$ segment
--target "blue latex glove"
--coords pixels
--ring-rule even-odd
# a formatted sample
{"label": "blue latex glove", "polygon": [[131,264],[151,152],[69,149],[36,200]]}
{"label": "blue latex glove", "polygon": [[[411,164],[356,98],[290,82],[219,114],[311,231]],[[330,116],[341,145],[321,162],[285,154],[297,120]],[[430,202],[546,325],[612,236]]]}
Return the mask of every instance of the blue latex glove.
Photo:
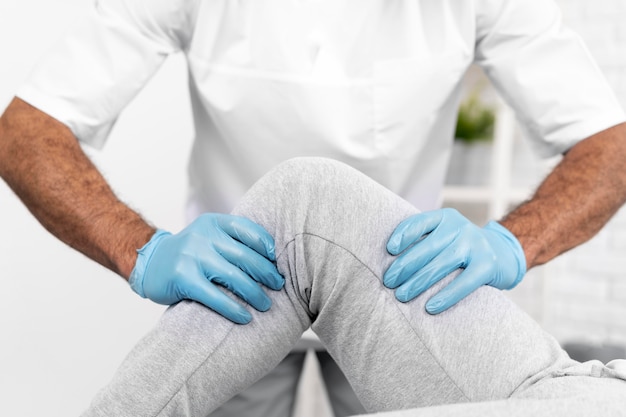
{"label": "blue latex glove", "polygon": [[220,214],[204,214],[176,235],[160,230],[156,232],[148,243],[138,251],[138,257],[129,280],[132,289],[141,296],[161,304],[170,305],[185,299],[195,300],[205,305],[233,322],[243,324],[250,322],[252,316],[244,307],[220,290],[219,285],[226,288],[261,312],[270,309],[271,301],[262,289],[259,282],[275,290],[282,289],[284,280],[275,267],[274,241],[270,234],[257,224],[243,217]]}
{"label": "blue latex glove", "polygon": [[519,242],[514,235],[498,223],[492,221],[482,228],[476,226],[454,209],[447,208],[414,215],[401,223],[394,231],[387,244],[387,249],[391,255],[399,255],[383,276],[384,286],[396,289],[396,298],[402,302],[410,301],[458,268],[465,269],[452,282],[427,301],[426,306],[427,313],[437,314],[449,308],[483,285],[488,285],[501,289],[511,289],[521,281],[526,272],[525,254]]}

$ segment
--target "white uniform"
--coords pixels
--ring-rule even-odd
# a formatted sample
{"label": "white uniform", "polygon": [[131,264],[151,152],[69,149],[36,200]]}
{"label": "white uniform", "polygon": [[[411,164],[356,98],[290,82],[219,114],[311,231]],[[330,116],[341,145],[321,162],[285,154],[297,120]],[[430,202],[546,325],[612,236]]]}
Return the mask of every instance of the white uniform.
{"label": "white uniform", "polygon": [[190,212],[196,215],[204,211],[227,212],[256,180],[279,162],[295,156],[323,156],[341,160],[362,171],[423,210],[437,208],[451,149],[462,76],[472,62],[479,64],[512,107],[539,152],[547,156],[561,153],[583,138],[626,120],[624,114],[601,74],[578,37],[562,27],[557,6],[547,0],[99,0],[96,15],[63,41],[17,93],[21,98],[69,126],[82,142],[101,147],[119,114],[171,53],[183,51],[188,61],[196,137],[190,163]]}
{"label": "white uniform", "polygon": [[462,75],[474,60],[481,66],[514,109],[542,155],[560,154],[579,140],[624,120],[622,110],[579,38],[561,26],[559,10],[550,0],[240,0],[99,0],[96,15],[61,44],[18,92],[19,96],[69,126],[81,141],[101,147],[120,112],[156,71],[168,54],[183,50],[188,60],[196,136],[190,166],[192,211],[228,211],[250,185],[277,163],[293,156],[314,155],[338,159],[351,164],[424,210],[437,208],[450,153]]}

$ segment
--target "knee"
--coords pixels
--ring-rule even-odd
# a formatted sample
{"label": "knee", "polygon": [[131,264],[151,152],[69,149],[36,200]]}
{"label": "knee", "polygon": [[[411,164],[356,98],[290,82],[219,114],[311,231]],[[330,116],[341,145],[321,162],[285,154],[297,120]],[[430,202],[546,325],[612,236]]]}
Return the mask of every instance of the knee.
{"label": "knee", "polygon": [[355,176],[362,176],[364,175],[346,164],[332,159],[320,157],[297,157],[282,162],[267,174],[270,179],[282,188],[283,192],[289,194],[293,197],[318,195],[321,193],[327,194],[330,188],[336,188],[353,180]]}
{"label": "knee", "polygon": [[245,216],[264,226],[274,237],[281,236],[286,238],[302,231],[306,225],[310,228],[320,228],[328,219],[350,212],[356,207],[366,207],[374,192],[370,192],[373,182],[363,174],[343,163],[331,159],[316,157],[302,157],[288,160],[278,165],[265,175],[252,187],[232,213]]}

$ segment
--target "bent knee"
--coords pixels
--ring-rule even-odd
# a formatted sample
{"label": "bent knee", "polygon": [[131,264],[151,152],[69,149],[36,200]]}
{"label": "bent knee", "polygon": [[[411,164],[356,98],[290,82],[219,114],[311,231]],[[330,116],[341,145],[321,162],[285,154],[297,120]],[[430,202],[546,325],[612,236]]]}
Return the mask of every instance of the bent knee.
{"label": "bent knee", "polygon": [[327,192],[329,186],[337,186],[343,183],[349,182],[360,176],[365,177],[362,173],[342,162],[324,157],[295,157],[287,160],[281,163],[271,170],[267,175],[271,179],[276,181],[282,185],[284,191],[289,191],[284,187],[291,188],[294,194],[306,192],[309,196],[311,193],[315,194],[323,189]]}

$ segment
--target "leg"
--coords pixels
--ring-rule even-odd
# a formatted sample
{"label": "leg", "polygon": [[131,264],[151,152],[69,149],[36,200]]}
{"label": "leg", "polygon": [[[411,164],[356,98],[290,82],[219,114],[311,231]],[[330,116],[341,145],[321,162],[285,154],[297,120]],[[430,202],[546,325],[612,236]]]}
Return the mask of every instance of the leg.
{"label": "leg", "polygon": [[209,417],[290,417],[292,413],[299,379],[303,367],[305,352],[291,352],[279,365],[258,381],[242,392],[238,394],[209,415]]}
{"label": "leg", "polygon": [[317,351],[316,355],[319,362],[321,372],[328,395],[329,401],[335,417],[343,417],[352,416],[358,414],[363,414],[366,412],[359,400],[350,384],[337,364],[329,354],[325,351]]}
{"label": "leg", "polygon": [[395,226],[416,210],[383,188],[343,165],[325,160],[295,160],[282,165],[255,185],[236,210],[236,214],[244,215],[261,224],[276,238],[279,269],[288,281],[284,291],[271,293],[274,304],[269,313],[254,313],[253,323],[246,326],[234,325],[195,303],[181,303],[168,310],[159,324],[131,353],[109,386],[98,395],[87,415],[144,416],[205,415],[269,371],[285,356],[310,323],[346,374],[366,408],[374,412],[453,403],[497,400],[531,391],[540,382],[576,364],[567,357],[555,341],[496,290],[485,287],[442,315],[430,316],[425,313],[424,304],[430,292],[407,304],[398,303],[391,292],[383,287],[380,277],[393,258],[385,252],[385,242]]}
{"label": "leg", "polygon": [[584,371],[582,376],[574,376],[577,372],[573,370],[570,375],[558,378],[550,377],[521,394],[508,399],[483,402],[463,403],[377,413],[375,417],[499,417],[503,416],[512,417],[553,417],[557,416],[578,417],[600,416],[605,417],[624,417],[626,413],[626,391],[624,378],[626,374],[605,378],[593,375],[593,366],[602,367],[601,363],[591,364],[582,364],[577,367]]}
{"label": "leg", "polygon": [[[377,411],[455,403],[484,402],[471,407],[486,414],[500,400],[515,397],[517,401],[504,401],[500,407],[529,415],[523,404],[527,401],[548,416],[573,397],[572,413],[584,410],[588,414],[606,408],[601,396],[616,400],[606,402],[615,410],[623,410],[626,393],[623,371],[615,372],[598,365],[580,364],[570,359],[553,339],[497,290],[485,286],[451,310],[437,316],[425,314],[424,303],[444,282],[411,303],[401,304],[382,286],[380,278],[392,259],[385,250],[385,243],[393,228],[403,219],[417,211],[410,205],[343,165],[323,160],[289,162],[261,181],[237,209],[266,227],[284,246],[284,251],[278,249],[280,270],[288,273],[289,279],[313,320],[312,327],[345,372],[367,409]],[[293,200],[285,202],[279,190],[290,190]],[[464,407],[452,407],[451,415]]]}

